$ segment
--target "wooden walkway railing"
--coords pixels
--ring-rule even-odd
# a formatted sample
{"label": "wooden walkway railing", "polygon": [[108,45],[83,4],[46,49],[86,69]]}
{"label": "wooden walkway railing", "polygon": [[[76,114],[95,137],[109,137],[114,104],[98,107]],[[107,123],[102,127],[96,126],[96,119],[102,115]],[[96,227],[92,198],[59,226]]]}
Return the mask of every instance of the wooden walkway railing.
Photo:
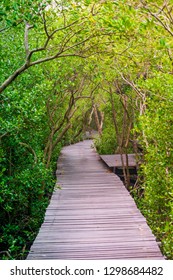
{"label": "wooden walkway railing", "polygon": [[39,233],[32,246],[27,259],[85,259],[163,259],[155,238],[147,224],[145,219],[136,206],[134,201],[118,177],[109,171],[100,159],[96,152],[91,147],[92,142],[89,140],[82,142],[63,148],[61,155],[58,162],[58,167],[57,171],[58,183],[61,186],[61,190],[56,190],[53,195],[50,204],[47,209],[44,222],[41,227]]}

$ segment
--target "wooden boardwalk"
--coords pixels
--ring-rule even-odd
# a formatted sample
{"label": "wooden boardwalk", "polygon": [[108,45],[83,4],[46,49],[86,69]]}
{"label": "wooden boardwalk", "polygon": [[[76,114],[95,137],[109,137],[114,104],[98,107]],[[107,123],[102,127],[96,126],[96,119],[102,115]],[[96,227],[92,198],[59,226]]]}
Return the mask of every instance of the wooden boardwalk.
{"label": "wooden boardwalk", "polygon": [[144,218],[137,208],[136,205],[121,181],[116,175],[109,171],[105,165],[91,146],[92,141],[88,140],[63,148],[58,164],[57,174],[58,178],[58,183],[62,189],[55,191],[46,212],[45,219],[27,257],[28,260],[37,259],[100,259],[163,259],[163,257],[153,235]]}
{"label": "wooden boardwalk", "polygon": [[[122,163],[121,156],[120,154],[116,154],[114,155],[102,155],[100,156],[103,161],[109,166],[107,167],[116,167],[114,168],[119,167],[117,168],[122,167]],[[135,154],[128,154],[128,166],[131,167],[136,167],[137,164],[136,163]],[[125,164],[126,164],[126,158],[124,154],[123,155],[123,159]]]}

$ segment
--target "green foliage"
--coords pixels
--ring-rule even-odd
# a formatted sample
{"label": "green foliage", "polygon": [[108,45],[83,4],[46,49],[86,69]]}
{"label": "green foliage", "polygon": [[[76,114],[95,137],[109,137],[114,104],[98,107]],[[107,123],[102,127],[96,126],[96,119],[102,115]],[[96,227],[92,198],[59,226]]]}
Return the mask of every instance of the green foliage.
{"label": "green foliage", "polygon": [[99,154],[114,154],[116,150],[117,147],[116,138],[115,130],[113,126],[107,126],[103,131],[102,135],[100,138],[98,135],[94,142],[96,147]]}
{"label": "green foliage", "polygon": [[172,138],[173,130],[173,118],[172,114],[173,108],[173,95],[172,91],[173,85],[172,78],[166,74],[158,75],[146,81],[143,86],[150,92],[149,97],[147,99],[147,109],[144,115],[140,117],[140,122],[141,128],[145,136],[145,141],[147,141],[147,147],[145,146],[146,142],[140,143],[146,148],[145,163],[142,168],[144,179],[144,184],[145,194],[143,200],[143,210],[148,218],[152,228],[157,237],[162,241],[162,247],[163,251],[167,257],[172,258],[173,254],[172,250],[173,244],[172,234],[173,226],[173,205],[172,201],[173,197],[173,169],[172,165],[173,159],[173,142]]}
{"label": "green foliage", "polygon": [[[6,251],[7,250],[11,257],[14,258],[21,259],[25,257],[28,249],[40,226],[43,219],[44,211],[48,204],[48,198],[52,191],[52,187],[54,184],[51,171],[46,170],[42,163],[36,165],[36,167],[28,169],[25,168],[16,174],[16,176],[8,176],[3,173],[3,176],[0,194],[1,199],[0,204],[1,212],[0,216],[1,226],[0,236],[1,251]],[[38,198],[44,193],[44,197],[41,199]],[[44,192],[42,187],[44,181]]]}
{"label": "green foliage", "polygon": [[19,83],[2,93],[2,101],[3,99],[1,114],[1,161],[0,163],[2,170],[0,177],[1,181],[0,198],[0,221],[1,225],[0,234],[0,243],[1,251],[8,252],[0,256],[3,258],[21,259],[25,257],[28,249],[40,226],[43,219],[45,210],[55,182],[52,169],[47,169],[43,161],[43,153],[44,143],[46,136],[47,129],[45,126],[45,102],[43,98],[43,93],[38,86],[33,85],[32,73],[36,82],[41,80],[40,73],[34,73],[30,72],[19,79]]}
{"label": "green foliage", "polygon": [[[73,111],[76,106],[73,98],[77,98],[77,103],[81,103],[83,86],[81,82],[82,65],[72,58],[66,60],[66,64],[62,61],[58,61],[54,63],[48,63],[43,67],[36,66],[19,76],[16,81],[7,88],[2,94],[2,108],[0,117],[1,121],[1,163],[2,172],[0,178],[1,182],[0,197],[0,207],[1,211],[0,218],[1,227],[0,232],[0,236],[1,258],[21,259],[25,258],[28,250],[36,235],[43,220],[44,214],[53,190],[55,183],[55,178],[56,162],[63,145],[70,143],[74,135],[79,130]],[[2,54],[2,80],[11,73],[6,64],[8,60],[7,53],[10,57],[9,66],[17,64],[22,52],[21,42],[23,34],[20,34],[20,27],[17,28],[15,36],[12,28],[8,30],[9,34],[15,38],[16,46],[16,53],[13,55],[9,37],[5,40],[9,48],[5,49]],[[70,119],[72,127],[77,127],[67,134],[62,133]],[[62,135],[53,150],[50,149],[61,133]],[[54,133],[52,138],[52,130]]]}
{"label": "green foliage", "polygon": [[[56,1],[52,7],[51,2],[38,0],[32,1],[15,0],[17,1],[0,1],[0,39],[1,57],[0,82],[5,86],[2,90],[1,106],[0,153],[1,158],[0,221],[0,241],[1,249],[5,254],[0,253],[2,258],[24,258],[39,228],[54,185],[54,175],[57,158],[63,145],[71,144],[82,138],[87,128],[97,128],[96,116],[90,114],[96,105],[98,117],[104,116],[102,133],[95,141],[100,154],[111,154],[117,152],[132,152],[139,152],[144,154],[144,160],[140,170],[140,188],[143,193],[133,191],[141,209],[146,216],[153,231],[162,243],[162,250],[169,259],[173,258],[173,241],[172,236],[173,226],[173,170],[172,166],[173,158],[172,142],[173,128],[172,56],[173,38],[172,24],[170,16],[173,4],[158,0],[157,6],[151,1],[92,1],[86,0],[80,1]],[[12,73],[15,74],[13,80],[8,80]]]}
{"label": "green foliage", "polygon": [[4,0],[0,2],[1,17],[0,22],[4,24],[5,28],[9,28],[13,26],[17,26],[19,24],[24,20],[33,22],[37,20],[39,15],[39,12],[47,6],[51,1],[47,0],[46,1],[38,0],[33,0],[35,1],[29,0],[25,1],[21,0],[15,0],[10,1]]}
{"label": "green foliage", "polygon": [[[112,89],[116,119],[118,125],[119,131],[116,131],[115,138],[122,133],[122,123],[123,109],[120,102],[123,93],[132,101],[128,108],[128,113],[133,124],[130,136],[130,141],[135,144],[134,148],[139,149],[139,152],[144,154],[144,161],[140,169],[140,184],[137,189],[132,191],[135,195],[137,202],[147,219],[158,240],[161,240],[161,247],[163,252],[169,259],[173,259],[173,245],[172,232],[173,218],[172,214],[173,200],[173,172],[172,167],[173,157],[172,126],[173,122],[172,115],[173,110],[172,58],[172,54],[171,50],[173,42],[172,29],[172,25],[169,19],[169,12],[173,4],[169,3],[164,6],[163,1],[159,1],[158,6],[152,3],[152,1],[146,1],[144,6],[134,1],[128,1],[129,6],[123,2],[119,5],[119,21],[115,22],[116,26],[116,30],[121,30],[121,34],[119,38],[115,34],[114,41],[109,49],[113,54],[110,58],[106,57],[105,63],[106,67],[102,63],[102,69],[105,69],[104,75],[104,80],[102,84],[107,93]],[[107,153],[111,151],[106,143],[108,139],[112,139],[107,131],[111,131],[112,125],[105,120],[106,127],[103,128],[102,140],[96,141],[99,151]],[[108,119],[111,119],[110,99],[106,98],[106,106],[102,107]],[[128,16],[127,9],[131,12],[130,24]],[[132,88],[125,90],[123,84]],[[112,147],[117,145],[116,140],[111,145]],[[158,18],[154,17],[160,10]],[[115,94],[118,94],[120,98],[115,98]],[[106,145],[109,148],[105,151]],[[126,38],[122,37],[126,33]]]}

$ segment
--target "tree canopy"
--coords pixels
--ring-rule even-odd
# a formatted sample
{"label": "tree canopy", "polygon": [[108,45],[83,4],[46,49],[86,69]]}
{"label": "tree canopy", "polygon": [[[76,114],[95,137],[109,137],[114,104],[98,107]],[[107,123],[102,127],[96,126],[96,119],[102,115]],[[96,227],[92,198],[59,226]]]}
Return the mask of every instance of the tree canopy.
{"label": "tree canopy", "polygon": [[[103,154],[133,152],[140,155],[140,159],[137,182],[131,191],[156,236],[160,240],[163,253],[169,258],[173,258],[173,200],[173,142],[172,138],[173,130],[173,55],[172,51],[173,43],[173,4],[169,1],[140,1],[124,0],[92,1],[88,0],[76,1],[56,0],[52,1],[42,0],[21,0],[9,1],[3,0],[0,4],[0,34],[1,64],[0,74],[1,110],[0,152],[1,156],[0,223],[0,241],[1,247],[0,258],[25,258],[28,249],[36,234],[43,219],[45,209],[55,184],[56,160],[63,146],[83,139],[85,132],[91,129],[97,130],[99,135],[95,141],[98,151]],[[128,169],[124,169],[125,183],[129,189]]]}

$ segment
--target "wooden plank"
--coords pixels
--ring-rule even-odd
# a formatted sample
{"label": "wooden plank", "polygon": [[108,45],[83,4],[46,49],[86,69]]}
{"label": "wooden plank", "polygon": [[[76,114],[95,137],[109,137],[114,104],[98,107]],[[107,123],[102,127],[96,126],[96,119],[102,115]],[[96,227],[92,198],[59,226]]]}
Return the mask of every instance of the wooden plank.
{"label": "wooden plank", "polygon": [[[118,168],[122,167],[122,163],[121,156],[120,154],[116,154],[112,155],[100,155],[101,159],[110,167],[120,167]],[[136,165],[136,161],[135,154],[130,154],[126,155],[128,156],[128,166],[131,167],[135,167]],[[121,155],[123,156],[124,163],[126,163],[126,156],[125,154]]]}
{"label": "wooden plank", "polygon": [[57,164],[57,184],[62,188],[55,190],[46,212],[44,221],[36,238],[31,248],[27,259],[110,259],[163,259],[163,258],[154,236],[147,224],[146,220],[137,208],[134,201],[119,178],[107,169],[93,148],[91,148],[92,141],[87,140],[82,142],[63,148],[62,152]]}

